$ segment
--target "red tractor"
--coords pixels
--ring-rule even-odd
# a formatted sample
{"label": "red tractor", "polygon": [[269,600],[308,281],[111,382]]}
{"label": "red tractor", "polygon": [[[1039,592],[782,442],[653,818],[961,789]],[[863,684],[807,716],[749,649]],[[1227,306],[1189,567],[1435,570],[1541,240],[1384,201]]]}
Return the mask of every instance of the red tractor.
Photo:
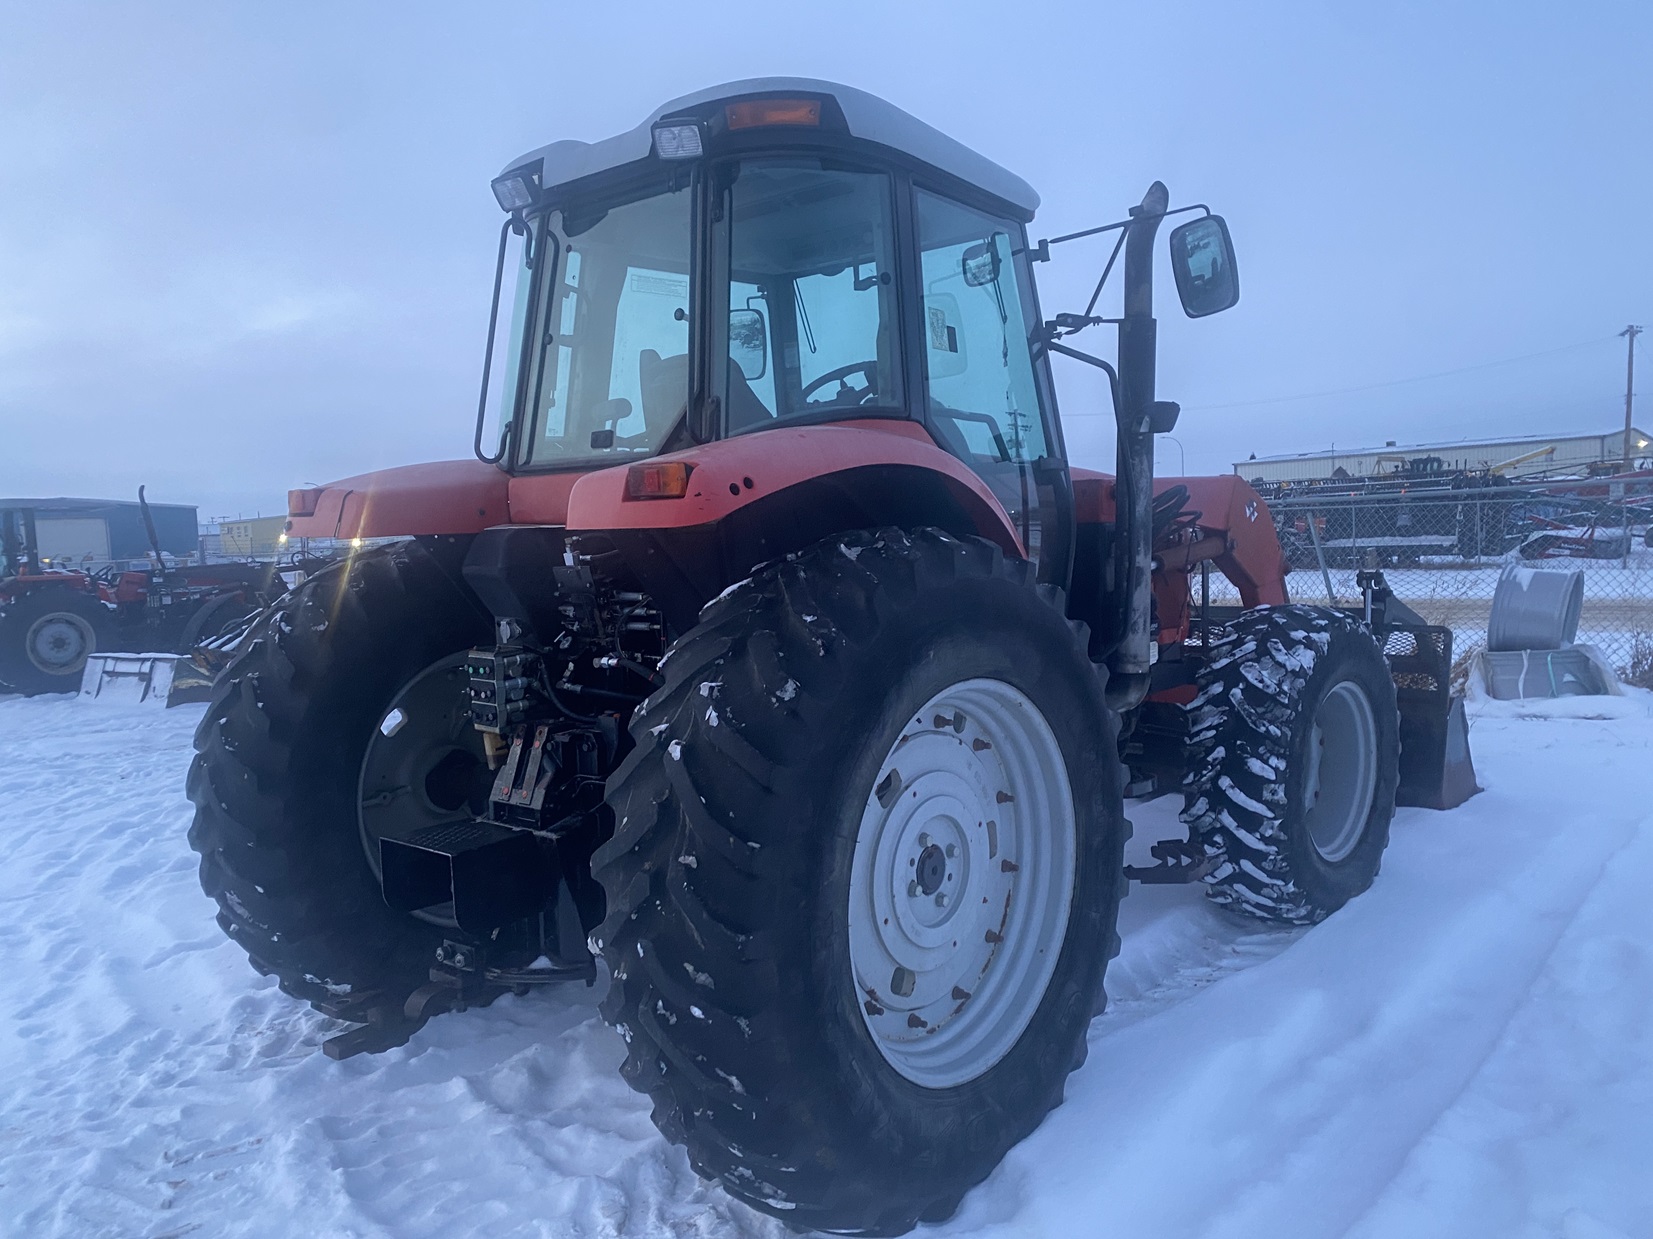
{"label": "red tractor", "polygon": [[165,562],[141,487],[138,498],[153,551],[153,563],[140,571],[108,565],[95,573],[43,563],[36,537],[35,507],[0,507],[0,690],[29,694],[78,692],[88,657],[99,652],[186,652],[278,597],[285,587],[273,564],[176,565]]}
{"label": "red tractor", "polygon": [[[401,1044],[430,1016],[550,982],[609,975],[603,1012],[629,1047],[623,1072],[699,1171],[751,1205],[800,1227],[891,1234],[946,1215],[1060,1099],[1101,999],[1126,875],[1124,794],[1183,789],[1189,834],[1132,877],[1195,882],[1242,912],[1313,923],[1367,887],[1379,867],[1399,784],[1441,784],[1451,637],[1403,612],[1373,575],[1360,613],[1289,605],[1274,525],[1238,478],[1152,480],[1153,433],[1171,429],[1178,406],[1156,399],[1153,239],[1172,215],[1171,263],[1184,311],[1196,318],[1234,305],[1239,289],[1226,225],[1202,207],[1172,209],[1159,183],[1111,231],[1123,256],[1123,315],[1041,315],[1031,270],[1062,238],[1028,243],[1037,195],[1012,174],[876,97],[822,81],[772,79],[721,86],[668,104],[637,129],[600,143],[558,142],[515,160],[492,185],[503,210],[495,304],[508,260],[517,270],[497,430],[486,430],[487,368],[472,460],[401,467],[290,493],[292,536],[402,539],[319,573],[272,606],[241,644],[199,729],[189,783],[202,878],[226,932],[289,993],[357,1026],[326,1043],[334,1057]],[[1068,467],[1050,372],[1052,352],[1102,368],[1112,381],[1118,422],[1118,477]],[[1118,367],[1074,348],[1072,334],[1104,322],[1119,328]],[[1246,608],[1220,608],[1190,581],[1214,567],[1236,585]]]}

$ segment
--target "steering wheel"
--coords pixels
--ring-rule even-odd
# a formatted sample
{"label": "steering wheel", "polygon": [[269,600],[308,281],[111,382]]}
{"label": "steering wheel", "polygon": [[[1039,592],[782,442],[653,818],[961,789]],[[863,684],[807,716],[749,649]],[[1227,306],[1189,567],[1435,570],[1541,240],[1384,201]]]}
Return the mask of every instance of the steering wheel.
{"label": "steering wheel", "polygon": [[[846,396],[853,396],[859,402],[876,393],[876,380],[878,364],[877,360],[868,360],[838,367],[821,375],[806,385],[802,392],[802,399],[807,402],[811,394],[832,381],[839,381],[840,388],[831,401],[825,401],[820,403],[831,403]],[[867,380],[865,388],[852,389],[843,380],[855,373],[861,373]]]}

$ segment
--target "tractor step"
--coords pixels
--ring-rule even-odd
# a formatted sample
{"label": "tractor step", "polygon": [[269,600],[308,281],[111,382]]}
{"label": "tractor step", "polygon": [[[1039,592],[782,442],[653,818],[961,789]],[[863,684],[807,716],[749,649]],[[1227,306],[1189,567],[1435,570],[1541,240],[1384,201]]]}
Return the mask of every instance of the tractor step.
{"label": "tractor step", "polygon": [[1126,865],[1124,871],[1127,879],[1147,884],[1182,884],[1200,881],[1215,868],[1220,858],[1207,856],[1200,845],[1185,839],[1167,839],[1151,845],[1150,854],[1160,863],[1150,866]]}

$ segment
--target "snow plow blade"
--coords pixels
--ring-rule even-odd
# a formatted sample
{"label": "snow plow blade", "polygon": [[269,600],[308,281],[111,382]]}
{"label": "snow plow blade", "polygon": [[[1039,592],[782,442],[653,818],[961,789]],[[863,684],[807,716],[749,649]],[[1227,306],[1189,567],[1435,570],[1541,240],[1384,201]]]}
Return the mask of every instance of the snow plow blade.
{"label": "snow plow blade", "polygon": [[105,704],[152,704],[162,707],[209,700],[212,677],[201,671],[186,655],[147,653],[111,653],[89,655],[83,673],[79,696],[81,700]]}
{"label": "snow plow blade", "polygon": [[115,653],[89,655],[83,671],[80,696],[83,701],[125,704],[151,703],[165,705],[172,686],[174,669],[179,656],[159,654]]}
{"label": "snow plow blade", "polygon": [[1447,810],[1458,806],[1481,790],[1474,772],[1463,700],[1451,693],[1452,630],[1438,626],[1410,625],[1391,629],[1385,636],[1385,652],[1395,684],[1400,717],[1399,782],[1396,795],[1396,805]]}

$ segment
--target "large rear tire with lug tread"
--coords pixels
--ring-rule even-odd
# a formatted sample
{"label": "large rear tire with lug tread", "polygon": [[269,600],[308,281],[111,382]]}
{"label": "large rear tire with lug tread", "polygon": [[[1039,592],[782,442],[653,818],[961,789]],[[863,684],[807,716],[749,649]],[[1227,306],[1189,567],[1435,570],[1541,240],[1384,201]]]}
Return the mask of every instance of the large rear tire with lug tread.
{"label": "large rear tire with lug tread", "polygon": [[[359,553],[310,579],[259,616],[215,686],[212,700],[197,731],[187,791],[196,808],[189,843],[200,854],[200,885],[219,905],[218,922],[261,972],[275,975],[286,992],[335,1010],[342,998],[366,1002],[377,994],[394,1006],[425,981],[444,927],[387,908],[370,860],[375,824],[363,804],[410,802],[433,821],[444,811],[469,818],[456,773],[477,741],[466,717],[423,717],[430,678],[445,674],[457,655],[490,635],[487,613],[458,581],[458,569],[419,543],[407,542]],[[401,746],[374,765],[368,753],[391,744]],[[462,683],[446,694],[463,714]],[[393,768],[401,783],[379,787]]]}
{"label": "large rear tire with lug tread", "polygon": [[0,684],[23,694],[78,693],[86,661],[99,647],[110,613],[93,593],[60,585],[38,586],[5,605],[0,612]]}
{"label": "large rear tire with lug tread", "polygon": [[1065,618],[1060,591],[1034,583],[1031,567],[982,540],[887,530],[838,537],[766,569],[710,605],[665,661],[666,681],[634,717],[636,747],[608,783],[617,832],[593,857],[610,912],[595,936],[613,977],[603,1012],[628,1043],[624,1077],[653,1100],[655,1122],[702,1173],[754,1207],[800,1227],[889,1235],[945,1217],[1060,1100],[1067,1075],[1079,1064],[1106,962],[1116,951],[1124,834],[1114,722],[1102,703],[1103,674],[1086,659],[1087,630]]}
{"label": "large rear tire with lug tread", "polygon": [[1190,705],[1190,734],[1183,820],[1217,865],[1205,878],[1210,898],[1264,919],[1303,924],[1316,923],[1371,886],[1387,843],[1398,777],[1399,735],[1395,689],[1380,647],[1366,627],[1342,611],[1297,605],[1258,608],[1226,626],[1198,675],[1198,695]]}

